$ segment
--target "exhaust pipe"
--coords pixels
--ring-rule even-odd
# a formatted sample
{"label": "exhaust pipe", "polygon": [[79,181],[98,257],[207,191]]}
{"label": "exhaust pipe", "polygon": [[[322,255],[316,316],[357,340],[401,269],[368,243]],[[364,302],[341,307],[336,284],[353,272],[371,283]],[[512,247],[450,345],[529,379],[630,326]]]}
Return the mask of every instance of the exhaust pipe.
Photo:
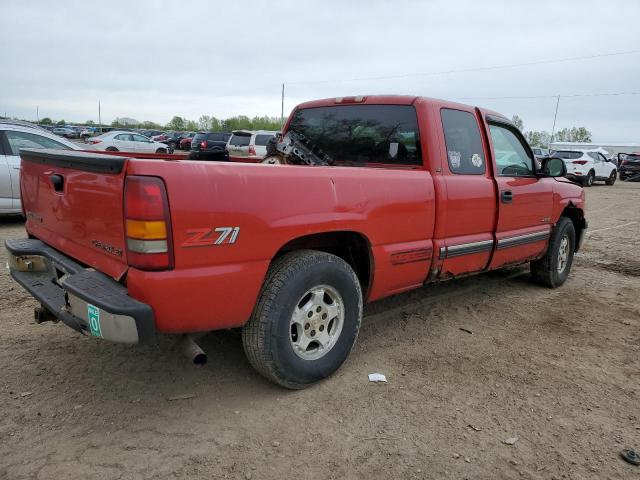
{"label": "exhaust pipe", "polygon": [[185,335],[181,342],[180,348],[183,353],[193,364],[202,366],[206,364],[207,360],[207,356],[200,346],[195,342],[196,336],[194,335]]}

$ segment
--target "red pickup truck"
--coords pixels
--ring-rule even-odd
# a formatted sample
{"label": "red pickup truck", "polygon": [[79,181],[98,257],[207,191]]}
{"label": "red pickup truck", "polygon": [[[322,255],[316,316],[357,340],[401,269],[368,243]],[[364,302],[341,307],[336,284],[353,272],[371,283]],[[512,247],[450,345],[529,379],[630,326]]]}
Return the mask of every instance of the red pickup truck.
{"label": "red pickup truck", "polygon": [[457,103],[412,96],[373,96],[336,98],[303,103],[294,109],[282,133],[296,133],[322,161],[317,165],[227,163],[184,160],[138,159],[92,153],[33,150],[22,151],[21,189],[28,239],[6,241],[12,277],[41,302],[36,320],[60,320],[79,331],[113,341],[135,343],[159,334],[183,334],[187,345],[197,352],[194,336],[205,331],[241,327],[245,352],[251,364],[267,378],[287,388],[303,388],[335,372],[347,357],[358,335],[364,304],[432,282],[529,262],[533,281],[548,287],[559,287],[568,277],[573,257],[585,235],[584,191],[563,177],[567,170],[562,159],[546,158],[537,171],[533,153],[517,128],[499,113]]}

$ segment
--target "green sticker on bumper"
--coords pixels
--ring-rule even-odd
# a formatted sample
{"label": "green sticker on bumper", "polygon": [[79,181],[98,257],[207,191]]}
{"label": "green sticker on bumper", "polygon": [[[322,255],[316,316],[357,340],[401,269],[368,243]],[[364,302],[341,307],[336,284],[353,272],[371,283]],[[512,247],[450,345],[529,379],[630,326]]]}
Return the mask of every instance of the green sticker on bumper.
{"label": "green sticker on bumper", "polygon": [[90,304],[87,304],[87,312],[90,330],[91,335],[98,337],[102,337],[102,334],[100,326],[100,312],[99,308]]}

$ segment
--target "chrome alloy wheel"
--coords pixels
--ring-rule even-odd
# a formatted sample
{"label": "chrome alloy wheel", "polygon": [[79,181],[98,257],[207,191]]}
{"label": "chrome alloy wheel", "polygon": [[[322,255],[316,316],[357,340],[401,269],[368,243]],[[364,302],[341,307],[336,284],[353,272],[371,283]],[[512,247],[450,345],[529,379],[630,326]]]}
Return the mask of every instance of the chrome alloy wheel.
{"label": "chrome alloy wheel", "polygon": [[290,343],[295,353],[304,360],[317,360],[329,352],[335,345],[341,334],[344,323],[344,303],[342,297],[333,287],[326,285],[322,285],[311,288],[304,294],[294,308],[290,323]]}
{"label": "chrome alloy wheel", "polygon": [[557,273],[563,273],[567,265],[569,257],[569,238],[567,234],[562,237],[558,251],[557,266]]}

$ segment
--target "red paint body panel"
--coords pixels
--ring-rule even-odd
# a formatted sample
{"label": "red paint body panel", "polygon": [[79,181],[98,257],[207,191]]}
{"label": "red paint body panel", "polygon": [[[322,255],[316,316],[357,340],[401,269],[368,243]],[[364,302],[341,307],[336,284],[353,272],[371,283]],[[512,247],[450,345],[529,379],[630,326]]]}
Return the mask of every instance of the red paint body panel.
{"label": "red paint body panel", "polygon": [[[584,210],[584,192],[576,185],[557,179],[494,177],[493,153],[484,118],[490,112],[450,102],[411,96],[366,96],[361,103],[415,105],[420,132],[423,166],[395,167],[380,165],[319,167],[254,164],[255,159],[230,157],[231,162],[187,161],[176,155],[154,155],[141,159],[129,159],[121,175],[98,174],[62,169],[70,189],[63,195],[53,192],[45,177],[51,172],[43,165],[24,161],[22,173],[23,203],[30,214],[26,224],[28,232],[72,257],[107,274],[126,283],[129,295],[152,306],[158,331],[169,333],[194,332],[241,326],[249,319],[271,261],[285,244],[305,236],[333,232],[350,232],[361,236],[369,247],[371,274],[368,296],[369,301],[421,286],[424,282],[478,272],[539,257],[546,250],[547,240],[499,250],[495,245],[503,238],[544,230],[549,231],[568,205]],[[166,186],[171,219],[175,264],[174,270],[150,272],[127,267],[123,233],[122,190],[125,175],[148,175],[162,178]],[[445,141],[440,115],[441,108],[461,109],[475,115],[481,132],[487,169],[485,175],[456,175],[449,171]],[[479,243],[490,246],[484,251],[441,257],[441,250]],[[216,228],[238,229],[235,241],[215,244]],[[92,244],[92,238],[123,250],[122,256],[117,258]],[[499,202],[499,190],[507,188],[514,190],[514,203],[505,206]],[[334,98],[304,103],[296,108],[339,105]]]}

